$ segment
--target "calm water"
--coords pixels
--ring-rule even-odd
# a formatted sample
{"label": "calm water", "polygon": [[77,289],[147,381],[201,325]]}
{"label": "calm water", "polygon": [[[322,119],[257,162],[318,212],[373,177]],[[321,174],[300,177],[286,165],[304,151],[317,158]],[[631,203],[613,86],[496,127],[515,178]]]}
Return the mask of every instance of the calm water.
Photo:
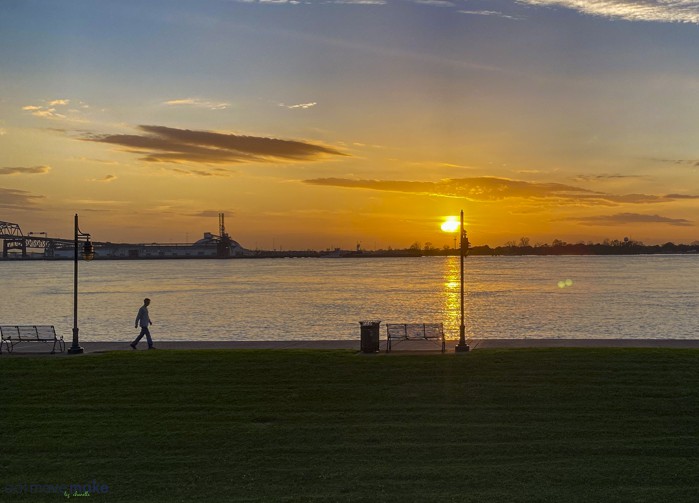
{"label": "calm water", "polygon": [[[359,339],[359,320],[378,319],[387,322],[443,321],[450,337],[458,338],[459,316],[459,258],[434,257],[382,259],[325,259],[101,261],[80,264],[79,322],[81,341],[129,341],[137,332],[132,325],[145,296],[152,298],[153,337],[157,340],[270,340]],[[696,338],[699,334],[699,255],[622,257],[467,257],[466,262],[466,327],[469,338]],[[72,326],[72,261],[53,262],[0,262],[0,324],[53,324],[69,340]],[[570,286],[558,286],[569,279]]]}

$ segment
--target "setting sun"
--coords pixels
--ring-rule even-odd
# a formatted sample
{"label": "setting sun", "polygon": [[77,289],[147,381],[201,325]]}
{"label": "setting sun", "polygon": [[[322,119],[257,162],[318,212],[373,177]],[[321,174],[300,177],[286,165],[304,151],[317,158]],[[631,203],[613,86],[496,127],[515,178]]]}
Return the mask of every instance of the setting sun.
{"label": "setting sun", "polygon": [[453,216],[449,216],[446,221],[442,223],[441,227],[442,231],[447,232],[453,233],[458,231],[460,224],[458,217]]}

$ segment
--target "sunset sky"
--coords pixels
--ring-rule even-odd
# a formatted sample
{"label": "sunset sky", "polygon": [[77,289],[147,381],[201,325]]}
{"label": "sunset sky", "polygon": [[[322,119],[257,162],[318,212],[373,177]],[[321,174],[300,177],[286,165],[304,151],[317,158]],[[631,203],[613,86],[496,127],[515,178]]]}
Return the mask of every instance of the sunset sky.
{"label": "sunset sky", "polygon": [[80,213],[81,227],[99,241],[164,242],[197,240],[204,231],[217,232],[217,214],[224,211],[229,234],[248,249],[305,249],[406,247],[416,241],[440,247],[453,239],[439,230],[443,219],[463,209],[472,244],[496,246],[527,235],[533,244],[558,239],[570,242],[630,238],[650,243],[699,241],[699,1],[670,0],[266,0],[1,0],[0,5],[0,220],[55,237],[70,237],[74,212]]}

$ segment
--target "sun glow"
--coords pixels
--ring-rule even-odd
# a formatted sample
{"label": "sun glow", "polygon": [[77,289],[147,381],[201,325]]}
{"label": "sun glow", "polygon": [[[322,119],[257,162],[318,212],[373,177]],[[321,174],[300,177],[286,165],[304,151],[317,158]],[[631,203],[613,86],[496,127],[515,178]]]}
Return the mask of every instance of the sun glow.
{"label": "sun glow", "polygon": [[458,231],[460,224],[459,217],[449,216],[441,225],[441,230],[445,232],[453,233]]}

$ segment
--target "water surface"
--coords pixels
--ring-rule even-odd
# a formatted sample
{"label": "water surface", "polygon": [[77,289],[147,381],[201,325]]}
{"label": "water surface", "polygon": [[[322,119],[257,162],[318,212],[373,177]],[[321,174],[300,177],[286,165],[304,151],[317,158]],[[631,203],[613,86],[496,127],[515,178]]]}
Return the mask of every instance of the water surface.
{"label": "water surface", "polygon": [[[80,263],[79,322],[81,340],[107,341],[132,339],[137,332],[132,324],[144,297],[150,297],[154,340],[306,340],[359,338],[359,320],[376,319],[385,322],[444,322],[448,337],[459,338],[459,262],[457,257],[426,257],[420,258],[101,261]],[[696,338],[699,324],[699,258],[695,255],[609,257],[467,257],[466,262],[466,330],[469,338]],[[69,340],[73,321],[73,264],[69,261],[0,261],[3,300],[0,304],[0,324],[53,324]]]}

